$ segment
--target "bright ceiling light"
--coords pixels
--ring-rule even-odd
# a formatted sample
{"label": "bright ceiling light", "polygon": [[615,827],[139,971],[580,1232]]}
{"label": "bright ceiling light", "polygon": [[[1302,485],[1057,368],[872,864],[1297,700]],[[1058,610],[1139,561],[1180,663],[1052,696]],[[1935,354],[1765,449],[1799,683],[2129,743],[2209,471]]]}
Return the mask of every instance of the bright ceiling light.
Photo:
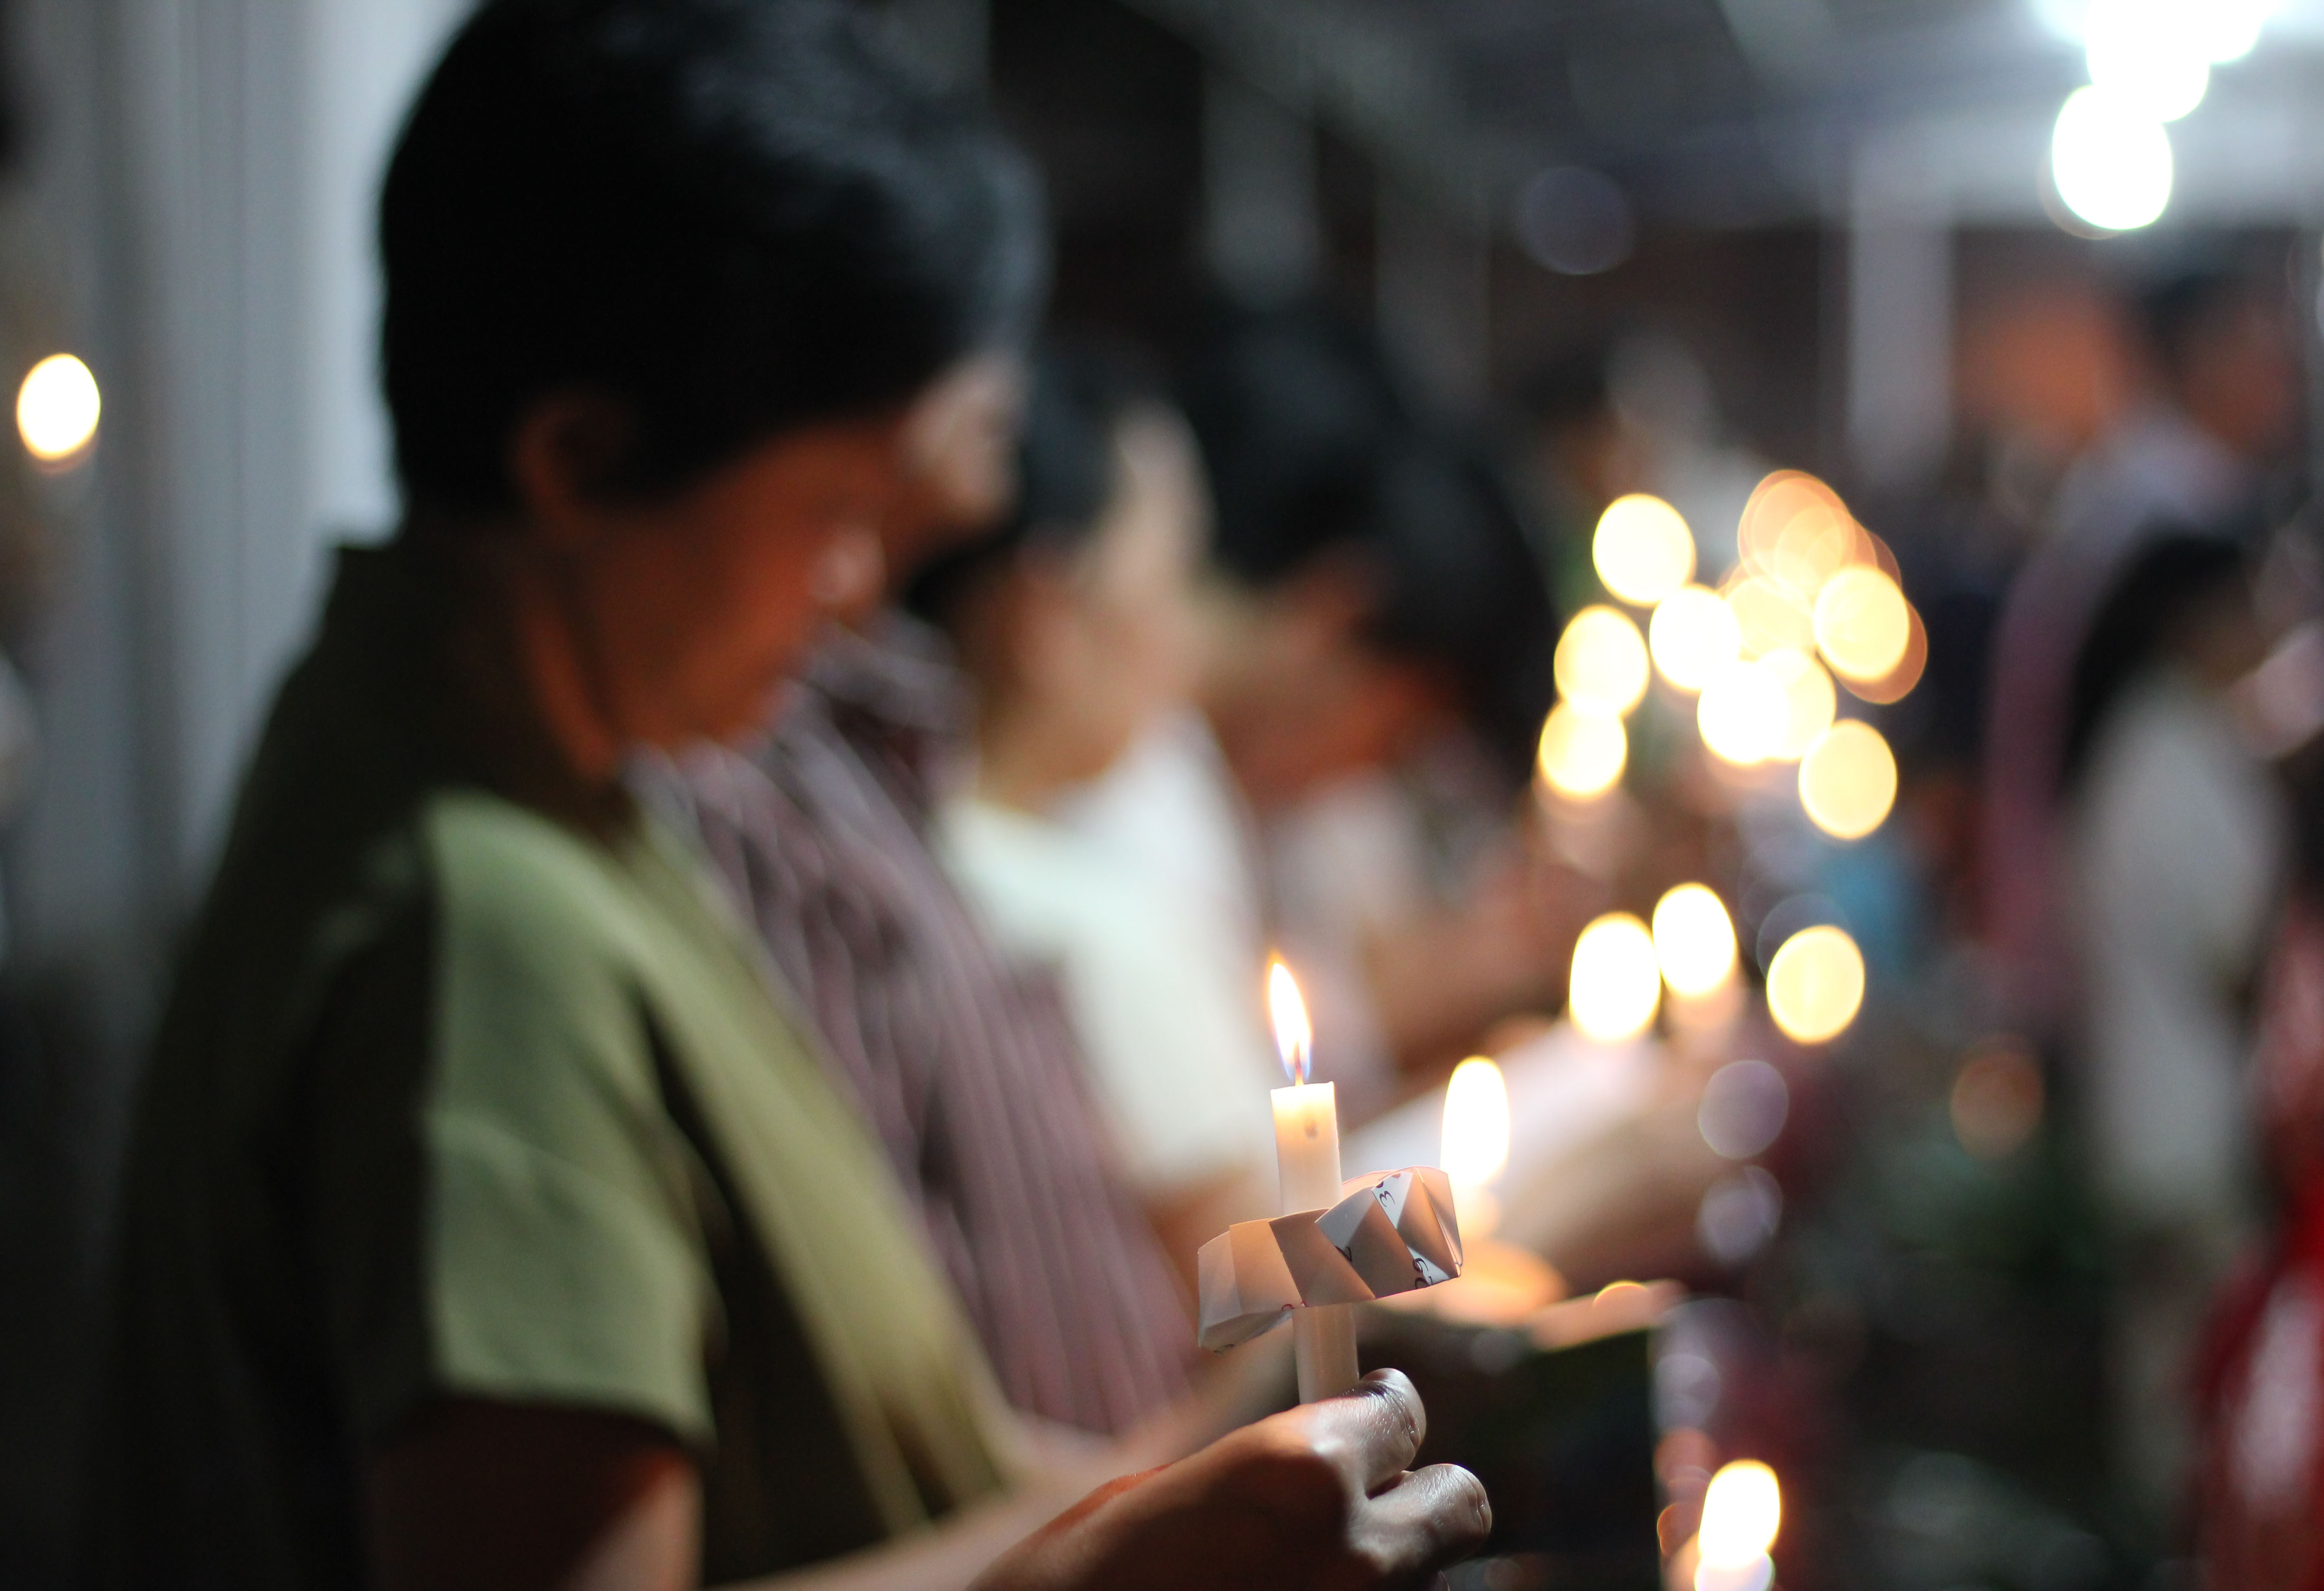
{"label": "bright ceiling light", "polygon": [[2070,97],[2059,114],[2052,146],[2052,174],[2060,198],[2082,221],[2107,231],[2126,231],[2148,226],[2162,214],[2171,197],[2174,164],[2169,137],[2160,121],[2129,108],[2101,89],[2085,87]]}
{"label": "bright ceiling light", "polygon": [[[2282,9],[2282,0],[2178,0],[2178,6],[2209,63],[2215,65],[2231,63],[2251,53],[2265,27]],[[2040,26],[2061,41],[2080,47],[2089,44],[2093,13],[2102,9],[2096,0],[2030,0],[2031,8]]]}
{"label": "bright ceiling light", "polygon": [[2246,57],[2255,47],[2265,26],[2281,9],[2280,0],[2216,0],[2198,11],[2194,18],[2208,60],[2214,65],[2228,64]]}
{"label": "bright ceiling light", "polygon": [[2044,29],[2061,41],[2079,46],[2086,41],[2090,0],[2030,0],[2031,7],[2037,21]]}
{"label": "bright ceiling light", "polygon": [[2086,28],[2087,61],[2092,85],[2126,106],[2163,123],[2185,116],[2200,105],[2209,88],[2212,32],[2190,0],[2092,0]]}

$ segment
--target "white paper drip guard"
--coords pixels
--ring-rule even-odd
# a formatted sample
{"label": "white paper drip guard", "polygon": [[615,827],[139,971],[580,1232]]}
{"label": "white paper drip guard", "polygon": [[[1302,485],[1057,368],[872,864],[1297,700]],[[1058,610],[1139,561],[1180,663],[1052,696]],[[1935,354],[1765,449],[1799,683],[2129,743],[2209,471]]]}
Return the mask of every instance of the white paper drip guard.
{"label": "white paper drip guard", "polygon": [[1434,1167],[1409,1167],[1347,1179],[1339,1202],[1328,1208],[1237,1224],[1204,1244],[1199,1252],[1200,1344],[1206,1351],[1222,1351],[1269,1331],[1298,1308],[1370,1301],[1452,1280],[1462,1272],[1463,1255],[1449,1178]]}

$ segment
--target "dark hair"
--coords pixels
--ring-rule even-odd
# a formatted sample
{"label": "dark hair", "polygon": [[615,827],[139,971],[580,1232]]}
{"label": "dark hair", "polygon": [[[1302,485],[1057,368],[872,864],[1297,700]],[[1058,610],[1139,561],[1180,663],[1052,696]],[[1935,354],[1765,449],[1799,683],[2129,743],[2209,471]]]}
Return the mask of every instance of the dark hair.
{"label": "dark hair", "polygon": [[1388,652],[1442,666],[1452,679],[1472,728],[1510,776],[1522,780],[1531,768],[1542,721],[1554,697],[1552,665],[1558,620],[1535,538],[1513,493],[1488,459],[1443,441],[1415,434],[1384,457],[1374,473],[1368,532],[1358,551],[1376,574],[1379,604],[1366,630],[1370,642]]}
{"label": "dark hair", "polygon": [[876,51],[852,9],[825,0],[490,0],[462,30],[420,95],[390,166],[382,199],[384,381],[406,495],[427,506],[472,510],[507,507],[506,444],[525,408],[559,388],[603,391],[625,406],[632,430],[614,489],[649,493],[678,485],[777,430],[901,402],[962,354],[1021,335],[1036,310],[1046,271],[1038,191],[1024,161],[979,116],[938,97]]}
{"label": "dark hair", "polygon": [[1092,350],[1049,347],[1037,356],[1018,450],[1018,497],[1010,515],[991,532],[934,559],[914,578],[905,596],[906,607],[934,623],[950,626],[965,599],[1028,550],[1069,556],[1091,540],[1120,485],[1116,444],[1120,425],[1140,402],[1160,402],[1158,392],[1120,361]]}
{"label": "dark hair", "polygon": [[1408,412],[1377,347],[1359,330],[1305,310],[1252,319],[1230,328],[1196,365],[1187,385],[1187,405],[1217,495],[1213,562],[1244,586],[1260,590],[1288,579],[1329,555],[1347,556],[1372,582],[1375,602],[1366,637],[1382,651],[1446,670],[1474,726],[1516,772],[1526,767],[1553,692],[1550,664],[1557,624],[1536,532],[1494,468],[1480,455],[1429,431]]}
{"label": "dark hair", "polygon": [[2181,532],[2166,534],[2148,546],[2116,578],[2075,660],[2061,790],[2070,794],[2077,786],[2112,706],[2160,655],[2177,623],[2206,603],[2233,590],[2246,577],[2244,553],[2237,542],[2221,537]]}
{"label": "dark hair", "polygon": [[1360,536],[1370,514],[1379,460],[1413,428],[1376,347],[1365,334],[1342,320],[1314,312],[1292,310],[1231,321],[1195,358],[1184,382],[1183,404],[1203,451],[1216,505],[1211,558],[1222,570],[1252,587],[1266,587],[1304,569],[1316,557]]}

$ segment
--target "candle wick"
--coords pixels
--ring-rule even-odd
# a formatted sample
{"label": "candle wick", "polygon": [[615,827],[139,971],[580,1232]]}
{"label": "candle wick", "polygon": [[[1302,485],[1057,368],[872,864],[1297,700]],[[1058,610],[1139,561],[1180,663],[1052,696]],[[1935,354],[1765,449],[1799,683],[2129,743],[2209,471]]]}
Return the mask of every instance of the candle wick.
{"label": "candle wick", "polygon": [[1318,1136],[1317,1127],[1312,1120],[1305,1124],[1305,1130],[1306,1137],[1313,1139]]}

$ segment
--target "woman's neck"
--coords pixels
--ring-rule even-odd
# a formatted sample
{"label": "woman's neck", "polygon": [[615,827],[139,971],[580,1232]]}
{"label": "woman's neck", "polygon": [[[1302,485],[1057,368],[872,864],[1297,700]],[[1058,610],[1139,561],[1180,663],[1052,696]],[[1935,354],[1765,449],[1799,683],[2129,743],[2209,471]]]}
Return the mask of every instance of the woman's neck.
{"label": "woman's neck", "polygon": [[618,778],[626,747],[607,705],[603,684],[594,670],[578,605],[573,601],[563,570],[543,558],[518,559],[508,584],[509,615],[518,660],[544,729],[568,767],[585,784],[608,783]]}
{"label": "woman's neck", "polygon": [[415,524],[409,535],[450,566],[455,615],[447,661],[480,765],[495,786],[526,804],[593,822],[626,809],[619,780],[626,750],[590,667],[586,640],[574,619],[576,607],[545,554],[525,544],[516,526]]}
{"label": "woman's neck", "polygon": [[979,708],[976,737],[977,757],[973,789],[976,797],[988,804],[1035,815],[1046,815],[1077,780],[1077,774],[1038,728],[1038,714],[1012,710],[1011,703],[987,698]]}

